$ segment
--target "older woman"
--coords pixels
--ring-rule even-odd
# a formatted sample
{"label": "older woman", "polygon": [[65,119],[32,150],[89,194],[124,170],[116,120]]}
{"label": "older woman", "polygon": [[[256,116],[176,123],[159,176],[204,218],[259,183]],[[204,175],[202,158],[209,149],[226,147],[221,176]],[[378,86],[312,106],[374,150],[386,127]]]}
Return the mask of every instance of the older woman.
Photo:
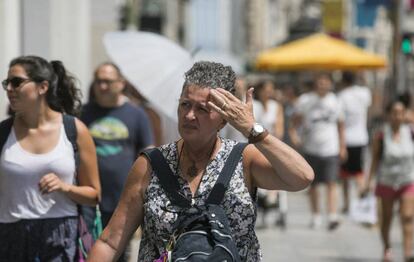
{"label": "older woman", "polygon": [[[173,143],[161,146],[160,149],[180,183],[180,193],[196,204],[203,203],[216,180],[219,172],[236,142],[218,137],[218,133],[228,122],[250,140],[250,144],[244,150],[242,158],[233,175],[226,195],[221,204],[228,218],[232,233],[240,256],[243,261],[259,261],[261,257],[260,247],[254,231],[256,215],[254,195],[257,187],[266,189],[295,191],[303,189],[312,181],[314,176],[311,168],[300,155],[281,141],[260,128],[253,117],[252,98],[253,89],[248,90],[245,103],[233,96],[235,75],[231,68],[212,62],[197,62],[185,75],[185,83],[182,90],[178,110],[178,127],[181,139]],[[90,261],[113,261],[119,256],[138,226],[142,226],[143,232],[139,254],[139,261],[154,261],[165,249],[166,242],[173,229],[173,224],[177,217],[163,208],[168,198],[161,188],[148,159],[141,155],[136,161],[131,171],[120,202],[110,222],[88,256]]]}

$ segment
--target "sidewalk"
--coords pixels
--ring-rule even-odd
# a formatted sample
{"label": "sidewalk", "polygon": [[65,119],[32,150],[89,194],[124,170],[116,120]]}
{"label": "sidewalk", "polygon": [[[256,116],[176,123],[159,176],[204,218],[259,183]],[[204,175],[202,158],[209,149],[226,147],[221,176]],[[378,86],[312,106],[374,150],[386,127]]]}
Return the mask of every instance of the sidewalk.
{"label": "sidewalk", "polygon": [[[310,216],[307,196],[305,192],[289,193],[288,198],[289,208],[287,229],[284,231],[274,227],[264,230],[256,230],[263,250],[263,262],[286,261],[292,262],[307,261],[346,262],[381,261],[382,250],[378,228],[368,228],[358,224],[354,223],[345,217],[341,217],[341,224],[336,231],[327,231],[326,220],[322,228],[316,229],[309,228]],[[393,225],[392,242],[394,249],[395,261],[402,261],[401,252],[401,245],[398,225]],[[274,217],[269,217],[269,222],[274,221]],[[321,203],[325,203],[324,199]]]}

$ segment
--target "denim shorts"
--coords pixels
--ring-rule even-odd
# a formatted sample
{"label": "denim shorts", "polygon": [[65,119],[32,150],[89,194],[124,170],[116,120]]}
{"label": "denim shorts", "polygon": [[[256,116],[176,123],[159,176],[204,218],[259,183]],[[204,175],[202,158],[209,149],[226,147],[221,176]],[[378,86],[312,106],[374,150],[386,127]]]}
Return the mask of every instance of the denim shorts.
{"label": "denim shorts", "polygon": [[78,217],[65,217],[61,218],[35,219],[25,219],[10,223],[0,223],[0,261],[14,261],[21,262],[25,261],[36,262],[51,261],[55,262],[66,261],[74,261],[76,252]]}

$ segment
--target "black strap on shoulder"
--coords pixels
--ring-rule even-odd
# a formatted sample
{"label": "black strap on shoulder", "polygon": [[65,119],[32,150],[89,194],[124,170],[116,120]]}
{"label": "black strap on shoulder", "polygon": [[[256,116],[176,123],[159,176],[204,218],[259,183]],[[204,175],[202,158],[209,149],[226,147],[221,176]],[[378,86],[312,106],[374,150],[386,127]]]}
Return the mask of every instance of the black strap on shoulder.
{"label": "black strap on shoulder", "polygon": [[74,152],[75,160],[75,164],[76,170],[79,166],[79,164],[80,160],[78,147],[77,142],[77,132],[75,120],[75,117],[66,114],[62,114],[63,116],[63,123],[66,135],[68,139],[72,145]]}
{"label": "black strap on shoulder", "polygon": [[[190,207],[191,205],[190,201],[182,195],[178,193],[180,188],[177,178],[173,174],[161,151],[157,148],[151,148],[153,149],[148,149],[142,152],[150,160],[152,168],[159,179],[161,185],[164,190],[173,204],[182,207]],[[243,151],[247,144],[248,143],[238,143],[233,148],[217,180],[206,202],[209,204],[220,204],[228,187],[229,183]]]}
{"label": "black strap on shoulder", "polygon": [[1,153],[9,135],[12,127],[13,125],[14,118],[11,117],[5,120],[0,123],[0,155]]}
{"label": "black strap on shoulder", "polygon": [[242,153],[244,149],[247,145],[247,143],[237,143],[233,148],[220,174],[206,202],[208,204],[214,204],[219,205],[223,199],[224,195],[228,188],[229,183],[236,167],[240,159]]}
{"label": "black strap on shoulder", "polygon": [[153,148],[142,151],[142,153],[149,159],[152,167],[159,180],[162,187],[166,193],[173,205],[181,207],[190,207],[191,205],[190,200],[186,198],[182,195],[178,193],[180,188],[177,178],[173,174],[161,151],[157,148]]}

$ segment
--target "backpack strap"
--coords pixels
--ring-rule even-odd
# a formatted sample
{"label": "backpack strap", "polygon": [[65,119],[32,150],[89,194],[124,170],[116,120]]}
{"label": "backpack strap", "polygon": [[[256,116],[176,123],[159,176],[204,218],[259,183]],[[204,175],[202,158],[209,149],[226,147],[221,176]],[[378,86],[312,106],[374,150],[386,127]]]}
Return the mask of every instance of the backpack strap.
{"label": "backpack strap", "polygon": [[247,145],[247,143],[237,143],[233,148],[215,184],[206,201],[206,204],[214,204],[219,205],[223,199],[224,195],[228,188],[229,183],[236,167],[240,159],[242,153],[244,149]]}
{"label": "backpack strap", "polygon": [[148,158],[154,171],[160,182],[161,186],[166,193],[172,204],[181,207],[189,207],[191,206],[190,202],[187,198],[182,195],[178,193],[180,188],[178,181],[176,177],[172,172],[161,151],[157,148],[152,148],[143,151],[142,153]]}
{"label": "backpack strap", "polygon": [[[77,142],[77,130],[74,116],[68,115],[63,113],[62,115],[64,128],[65,130],[66,136],[70,142],[72,146],[74,153],[76,174],[79,166],[80,160],[79,152]],[[78,226],[85,226],[83,225],[79,225],[80,224],[85,223],[82,218],[83,214],[83,209],[82,205],[78,204],[77,203],[77,208],[79,216]],[[74,180],[74,184],[78,184],[78,182],[77,175],[75,175]],[[80,242],[80,236],[78,236],[79,240]]]}
{"label": "backpack strap", "polygon": [[0,123],[0,155],[2,151],[4,146],[11,131],[11,129],[13,125],[14,118],[13,117],[9,117],[9,118],[5,120]]}
{"label": "backpack strap", "polygon": [[77,142],[77,131],[75,121],[75,117],[66,114],[62,114],[63,118],[63,123],[66,135],[68,139],[72,145],[74,152],[75,161],[75,165],[76,169],[79,167],[80,159],[78,147]]}

